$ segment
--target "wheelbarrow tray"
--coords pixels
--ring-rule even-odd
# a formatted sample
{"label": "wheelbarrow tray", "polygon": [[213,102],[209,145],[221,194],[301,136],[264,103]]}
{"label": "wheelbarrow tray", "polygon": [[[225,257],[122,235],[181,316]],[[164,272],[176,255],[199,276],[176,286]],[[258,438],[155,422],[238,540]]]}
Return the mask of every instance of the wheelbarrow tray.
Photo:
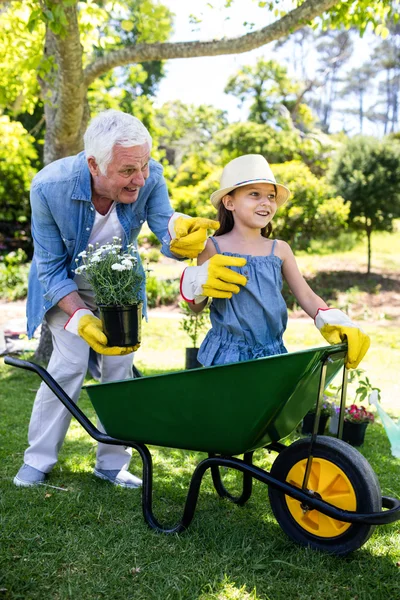
{"label": "wheelbarrow tray", "polygon": [[216,366],[109,383],[85,386],[94,408],[108,435],[114,438],[161,446],[228,455],[239,455],[278,441],[290,434],[309,410],[315,405],[317,399],[323,358],[328,353],[330,357],[328,365],[326,383],[330,381],[343,366],[343,360],[348,347],[344,345],[337,345],[334,352],[331,346],[318,348],[221,366]]}

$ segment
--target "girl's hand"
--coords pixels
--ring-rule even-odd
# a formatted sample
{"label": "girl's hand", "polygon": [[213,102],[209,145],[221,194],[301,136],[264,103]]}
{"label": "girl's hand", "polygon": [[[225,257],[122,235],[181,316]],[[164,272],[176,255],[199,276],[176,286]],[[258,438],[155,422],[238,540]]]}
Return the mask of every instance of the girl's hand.
{"label": "girl's hand", "polygon": [[345,313],[337,309],[319,309],[315,318],[315,324],[325,339],[331,344],[337,344],[347,340],[348,348],[348,353],[346,359],[346,368],[356,368],[364,357],[370,346],[370,338],[354,323],[349,318]]}
{"label": "girl's hand", "polygon": [[193,267],[187,267],[184,271],[181,278],[181,295],[187,301],[197,304],[203,301],[205,297],[224,298],[231,298],[232,294],[240,292],[240,286],[246,285],[247,281],[246,277],[228,268],[230,266],[244,266],[247,262],[245,258],[225,256],[220,254],[215,254],[213,257],[206,261],[201,266]]}

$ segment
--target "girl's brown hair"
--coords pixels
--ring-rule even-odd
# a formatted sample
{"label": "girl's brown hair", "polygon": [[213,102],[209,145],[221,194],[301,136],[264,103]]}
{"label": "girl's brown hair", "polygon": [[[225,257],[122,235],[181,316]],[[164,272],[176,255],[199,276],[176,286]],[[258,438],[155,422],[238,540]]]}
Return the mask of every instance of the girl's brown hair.
{"label": "girl's brown hair", "polygon": [[[214,234],[214,236],[219,236],[225,234],[229,232],[233,229],[234,224],[234,220],[232,211],[227,210],[221,199],[218,209],[218,219],[220,226],[218,230]],[[270,221],[265,227],[261,229],[261,236],[267,238],[271,235],[272,231],[272,225]],[[233,196],[236,190],[232,190],[229,195]],[[276,186],[274,186],[275,190],[275,194],[277,191]]]}

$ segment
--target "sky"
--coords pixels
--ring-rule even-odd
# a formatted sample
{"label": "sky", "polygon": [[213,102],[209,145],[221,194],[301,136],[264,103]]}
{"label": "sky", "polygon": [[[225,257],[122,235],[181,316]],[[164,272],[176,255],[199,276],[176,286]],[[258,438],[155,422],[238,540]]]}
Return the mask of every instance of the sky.
{"label": "sky", "polygon": [[[209,104],[227,111],[229,121],[246,120],[248,112],[245,106],[240,108],[237,99],[223,91],[229,77],[239,70],[242,65],[255,64],[259,57],[281,61],[288,55],[289,47],[274,52],[274,43],[243,54],[173,60],[167,61],[165,70],[166,76],[160,83],[156,101],[159,106],[166,102],[178,99],[187,104]],[[192,0],[161,0],[174,14],[174,32],[169,41],[207,40],[217,38],[238,36],[244,33],[243,21],[255,23],[255,29],[259,29],[273,20],[268,11],[259,7],[255,0],[235,0],[229,10],[223,8],[224,0],[209,0],[213,8],[207,7],[206,1]],[[355,67],[364,61],[369,52],[370,41],[358,39],[355,44],[354,54],[348,64],[348,68]],[[342,129],[343,117],[339,115],[332,122],[332,131]],[[379,135],[376,126],[365,122],[365,133]],[[189,24],[190,13],[204,19],[199,26]],[[351,120],[356,127],[356,119],[346,116],[347,124],[351,127]],[[291,73],[290,59],[287,66]],[[287,9],[291,3],[286,1]]]}

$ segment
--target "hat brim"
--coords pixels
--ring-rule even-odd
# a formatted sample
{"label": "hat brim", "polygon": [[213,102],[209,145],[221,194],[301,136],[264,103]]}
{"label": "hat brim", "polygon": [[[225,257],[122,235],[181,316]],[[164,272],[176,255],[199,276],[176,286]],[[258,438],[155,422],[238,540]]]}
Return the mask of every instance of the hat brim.
{"label": "hat brim", "polygon": [[259,179],[251,181],[247,181],[239,185],[218,190],[213,193],[210,198],[211,202],[217,210],[223,197],[228,194],[232,191],[241,187],[257,183],[268,183],[276,186],[277,190],[277,194],[276,201],[278,208],[285,204],[289,198],[291,193],[289,189],[283,185],[270,180],[264,179]]}

